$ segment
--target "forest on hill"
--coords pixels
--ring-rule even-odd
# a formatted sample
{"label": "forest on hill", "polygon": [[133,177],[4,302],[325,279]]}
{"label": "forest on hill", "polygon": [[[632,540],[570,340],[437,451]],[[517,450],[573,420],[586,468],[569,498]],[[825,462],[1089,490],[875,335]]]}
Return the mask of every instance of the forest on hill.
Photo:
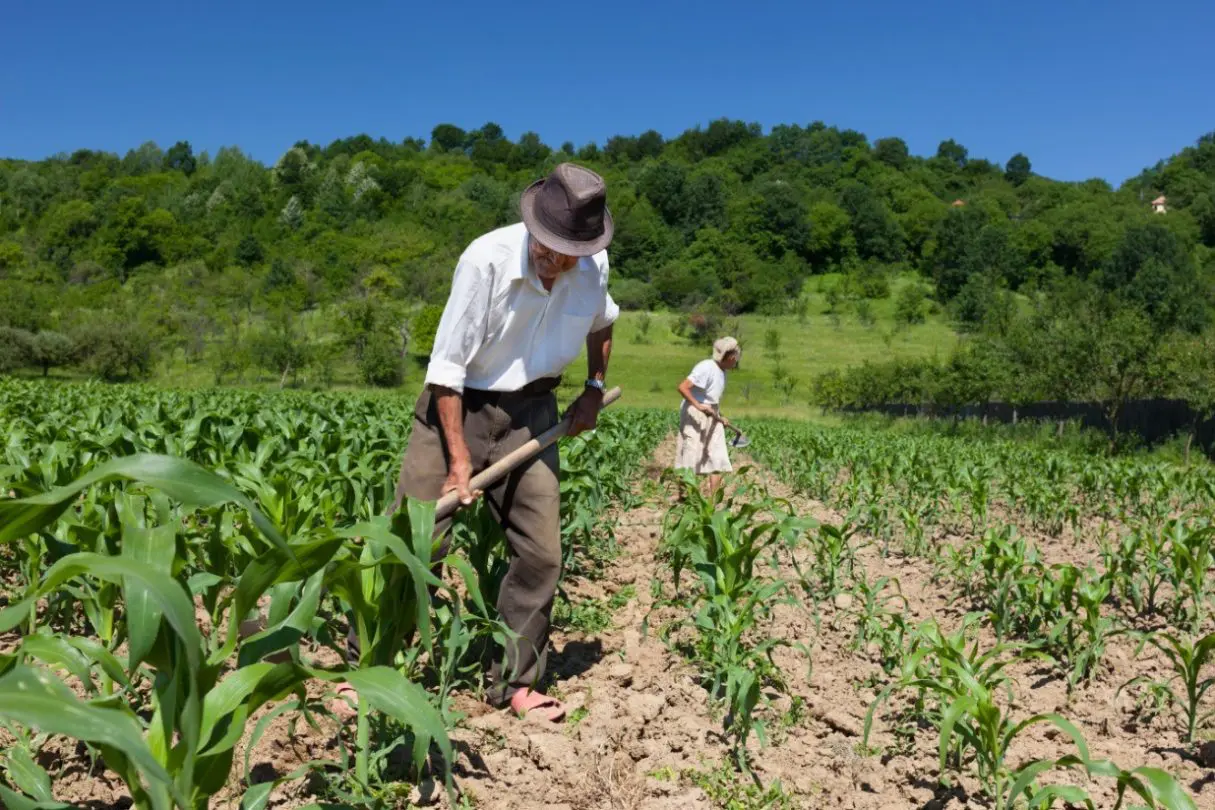
{"label": "forest on hill", "polygon": [[[804,282],[814,275],[839,273],[832,308],[890,296],[890,278],[917,273],[924,284],[901,287],[900,317],[914,323],[926,293],[969,339],[958,352],[983,350],[1007,373],[1029,356],[1040,361],[1033,377],[1013,373],[1021,397],[1102,395],[1041,357],[1114,350],[1113,366],[1150,349],[1155,365],[1130,375],[1163,387],[1155,347],[1193,347],[1210,322],[1215,259],[1215,133],[1115,188],[1105,181],[1060,182],[1034,174],[1029,156],[1014,154],[1002,164],[977,157],[951,139],[930,156],[913,156],[900,138],[877,139],[820,123],[771,127],[722,119],[667,140],[656,131],[554,149],[529,132],[512,142],[494,123],[470,131],[445,123],[428,139],[387,140],[360,135],[321,146],[300,141],[269,167],[232,148],[198,154],[184,140],[164,149],[150,142],[121,155],[84,149],[38,161],[0,160],[0,369],[75,365],[107,379],[150,374],[158,358],[176,352],[224,377],[253,364],[291,374],[310,364],[356,363],[367,383],[392,385],[400,379],[403,340],[423,354],[456,259],[468,242],[488,229],[517,220],[518,192],[561,160],[576,160],[604,174],[618,231],[611,251],[613,294],[624,308],[688,313],[693,327],[740,313],[798,314]],[[863,397],[832,392],[833,401],[893,401],[904,392],[874,390],[872,374]],[[303,313],[318,313],[325,335],[301,331]]]}

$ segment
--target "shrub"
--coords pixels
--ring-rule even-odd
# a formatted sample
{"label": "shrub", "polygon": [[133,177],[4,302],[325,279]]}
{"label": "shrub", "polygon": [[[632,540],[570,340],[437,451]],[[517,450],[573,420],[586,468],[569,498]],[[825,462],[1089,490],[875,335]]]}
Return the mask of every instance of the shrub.
{"label": "shrub", "polygon": [[683,337],[698,345],[711,345],[720,335],[722,324],[722,317],[718,313],[710,311],[695,311],[678,318],[672,331],[679,337]]}
{"label": "shrub", "polygon": [[0,327],[0,374],[8,373],[31,364],[33,336],[25,330],[6,327]]}
{"label": "shrub", "polygon": [[67,366],[75,362],[77,351],[77,346],[71,338],[59,332],[44,330],[34,335],[30,347],[30,360],[32,364],[40,367],[45,377],[51,368]]}
{"label": "shrub", "polygon": [[108,381],[145,378],[151,371],[155,356],[153,340],[148,331],[137,324],[127,323],[117,320],[108,320],[95,323],[83,329],[76,337],[77,344],[82,347],[86,367],[94,374]]}
{"label": "shrub", "polygon": [[926,296],[922,286],[913,283],[902,288],[896,300],[895,313],[895,321],[902,325],[922,324],[925,320]]}
{"label": "shrub", "polygon": [[622,279],[611,284],[611,294],[616,303],[623,309],[632,311],[653,309],[659,302],[658,295],[650,284],[638,279]]}
{"label": "shrub", "polygon": [[401,384],[404,374],[401,354],[399,344],[390,333],[378,332],[371,336],[364,348],[359,364],[361,377],[367,384],[379,387],[394,387]]}

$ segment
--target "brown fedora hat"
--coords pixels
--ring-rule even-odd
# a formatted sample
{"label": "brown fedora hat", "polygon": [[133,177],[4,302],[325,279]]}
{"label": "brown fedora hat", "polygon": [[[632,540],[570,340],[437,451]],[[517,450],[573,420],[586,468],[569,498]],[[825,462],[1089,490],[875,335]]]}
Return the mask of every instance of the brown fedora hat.
{"label": "brown fedora hat", "polygon": [[529,232],[546,247],[569,256],[591,256],[603,250],[612,242],[614,231],[613,221],[606,205],[606,183],[596,172],[572,163],[562,163],[557,166],[547,178],[537,181],[524,191],[520,204],[523,220]]}

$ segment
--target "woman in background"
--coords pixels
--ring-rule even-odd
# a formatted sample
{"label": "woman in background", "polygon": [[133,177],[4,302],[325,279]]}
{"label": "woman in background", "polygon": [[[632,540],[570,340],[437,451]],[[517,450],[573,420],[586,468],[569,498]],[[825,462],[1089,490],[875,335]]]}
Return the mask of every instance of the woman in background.
{"label": "woman in background", "polygon": [[713,344],[713,357],[699,362],[677,388],[683,399],[680,412],[680,431],[677,442],[675,469],[691,469],[698,475],[709,475],[710,497],[722,483],[722,473],[733,470],[727,452],[724,425],[729,423],[720,416],[719,405],[726,386],[726,372],[737,367],[741,353],[740,343],[732,337],[723,337]]}

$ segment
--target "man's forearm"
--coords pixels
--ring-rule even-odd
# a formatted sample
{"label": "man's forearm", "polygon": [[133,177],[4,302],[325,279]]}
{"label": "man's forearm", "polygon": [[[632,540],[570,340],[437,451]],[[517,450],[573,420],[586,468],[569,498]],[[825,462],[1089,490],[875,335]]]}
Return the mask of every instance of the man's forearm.
{"label": "man's forearm", "polygon": [[462,461],[467,462],[471,457],[464,438],[463,420],[462,395],[453,389],[432,384],[431,389],[434,396],[441,429],[452,461]]}
{"label": "man's forearm", "polygon": [[602,329],[587,335],[588,378],[602,381],[605,379],[610,357],[612,340],[613,327],[610,325]]}

